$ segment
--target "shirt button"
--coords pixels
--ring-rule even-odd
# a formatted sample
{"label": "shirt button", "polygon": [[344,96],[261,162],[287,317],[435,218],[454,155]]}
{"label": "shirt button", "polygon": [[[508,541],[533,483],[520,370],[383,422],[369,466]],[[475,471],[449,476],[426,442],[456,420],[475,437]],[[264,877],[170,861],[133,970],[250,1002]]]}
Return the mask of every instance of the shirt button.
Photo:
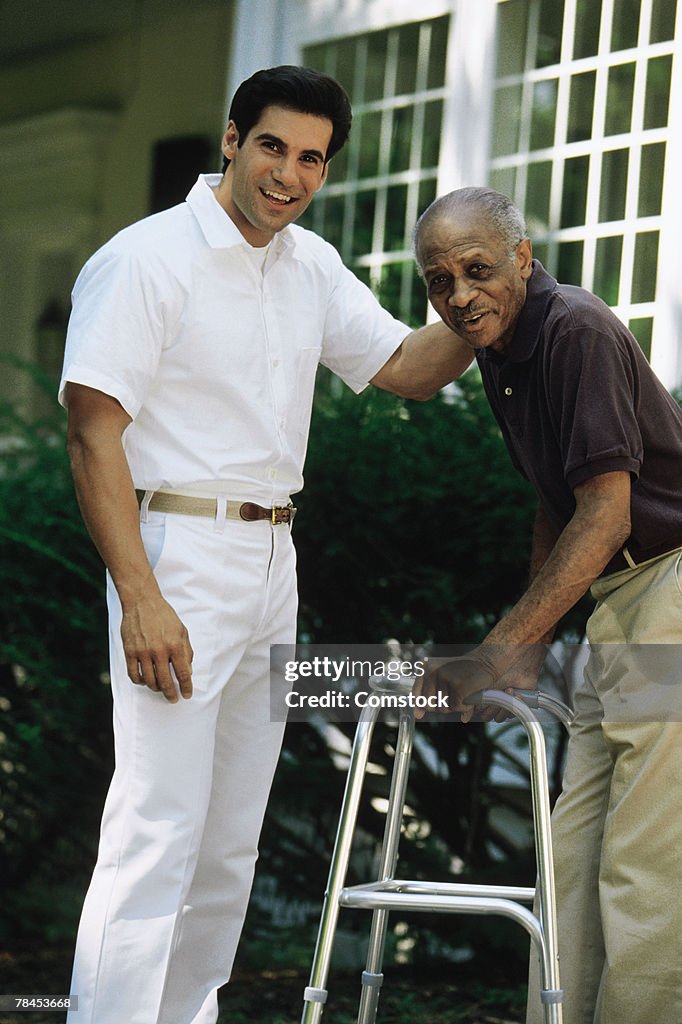
{"label": "shirt button", "polygon": [[507,386],[504,390],[504,394],[507,396],[511,396],[513,392],[512,388]]}
{"label": "shirt button", "polygon": [[274,368],[278,367],[279,363],[279,359],[276,358],[272,360],[272,364],[273,368]]}

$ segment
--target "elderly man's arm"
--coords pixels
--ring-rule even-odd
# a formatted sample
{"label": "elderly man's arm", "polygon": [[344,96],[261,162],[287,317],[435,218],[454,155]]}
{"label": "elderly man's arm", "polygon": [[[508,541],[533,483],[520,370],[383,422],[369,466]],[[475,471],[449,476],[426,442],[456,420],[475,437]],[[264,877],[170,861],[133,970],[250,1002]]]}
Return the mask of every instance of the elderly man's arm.
{"label": "elderly man's arm", "polygon": [[85,524],[109,571],[120,598],[123,612],[121,631],[128,672],[132,681],[163,693],[170,702],[178,701],[177,687],[172,677],[171,665],[177,679],[181,695],[187,699],[192,693],[191,672],[192,651],[186,628],[162,595],[146,555],[140,532],[138,503],[122,443],[122,434],[132,420],[115,398],[91,388],[69,382],[66,393],[68,412],[68,446],[75,488]]}
{"label": "elderly man's arm", "polygon": [[527,656],[529,646],[547,642],[560,619],[582,597],[630,535],[630,474],[626,472],[610,472],[589,479],[574,488],[577,509],[545,558],[552,536],[552,528],[542,512],[537,522],[534,555],[536,573],[526,592],[511,610],[490,632],[480,646],[463,658],[438,663],[424,679],[418,681],[415,692],[430,694],[446,689],[450,696],[450,710],[456,710],[466,696],[486,686],[506,685],[505,678],[516,661]]}
{"label": "elderly man's arm", "polygon": [[435,323],[411,332],[370,382],[377,387],[392,392],[402,397],[423,401],[432,397],[442,388],[460,376],[472,362],[474,354],[470,347],[442,323]]}

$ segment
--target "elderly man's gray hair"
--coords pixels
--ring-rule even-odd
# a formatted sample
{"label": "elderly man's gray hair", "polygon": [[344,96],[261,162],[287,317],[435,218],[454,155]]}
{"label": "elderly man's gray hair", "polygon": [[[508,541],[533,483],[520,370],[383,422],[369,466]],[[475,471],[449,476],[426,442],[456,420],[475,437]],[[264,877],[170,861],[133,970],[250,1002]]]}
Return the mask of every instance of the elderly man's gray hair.
{"label": "elderly man's gray hair", "polygon": [[466,187],[451,192],[435,200],[418,219],[413,235],[413,245],[417,262],[421,267],[420,250],[420,241],[425,230],[438,220],[453,216],[463,209],[474,207],[484,213],[499,236],[511,257],[520,241],[528,236],[524,217],[508,197],[489,187]]}

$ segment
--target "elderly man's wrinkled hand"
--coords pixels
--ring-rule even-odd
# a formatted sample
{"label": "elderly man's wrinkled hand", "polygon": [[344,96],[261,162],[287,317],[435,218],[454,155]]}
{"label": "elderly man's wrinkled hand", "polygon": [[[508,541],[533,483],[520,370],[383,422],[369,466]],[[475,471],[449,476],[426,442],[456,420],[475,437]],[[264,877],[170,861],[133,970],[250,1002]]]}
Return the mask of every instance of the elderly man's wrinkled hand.
{"label": "elderly man's wrinkled hand", "polygon": [[[454,658],[430,658],[427,662],[424,675],[416,680],[413,694],[418,695],[431,696],[442,692],[447,698],[447,707],[442,713],[460,713],[462,722],[469,722],[475,710],[474,706],[463,702],[472,694],[495,685],[495,670],[473,651],[469,654]],[[416,718],[422,718],[426,709],[418,708],[415,713]]]}

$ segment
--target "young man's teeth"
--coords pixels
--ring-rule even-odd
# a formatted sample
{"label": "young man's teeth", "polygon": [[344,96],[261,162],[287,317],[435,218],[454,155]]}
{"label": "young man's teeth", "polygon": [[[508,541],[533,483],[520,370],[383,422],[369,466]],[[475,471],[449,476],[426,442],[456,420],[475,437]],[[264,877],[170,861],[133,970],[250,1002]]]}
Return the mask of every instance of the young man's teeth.
{"label": "young man's teeth", "polygon": [[268,190],[264,190],[266,195],[273,198],[278,201],[286,202],[290,202],[292,197],[284,195]]}

